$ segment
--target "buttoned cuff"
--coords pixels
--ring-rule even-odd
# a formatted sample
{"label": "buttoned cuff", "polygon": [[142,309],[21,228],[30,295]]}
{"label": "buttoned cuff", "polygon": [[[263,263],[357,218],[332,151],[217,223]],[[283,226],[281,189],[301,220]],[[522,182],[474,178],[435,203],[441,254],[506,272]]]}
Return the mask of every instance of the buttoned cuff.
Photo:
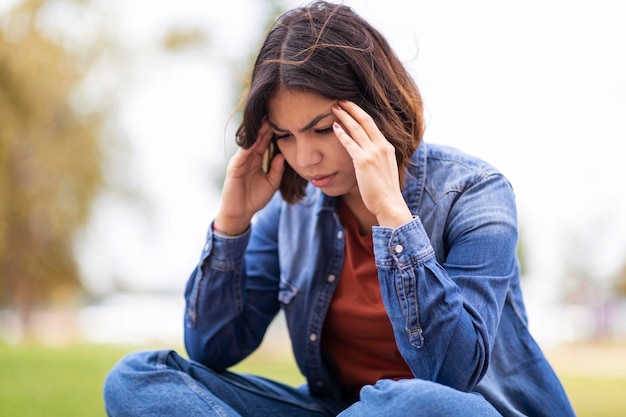
{"label": "buttoned cuff", "polygon": [[416,216],[410,221],[394,229],[389,227],[379,226],[373,226],[373,240],[375,260],[377,267],[382,269],[397,268],[403,269],[417,263],[422,263],[434,256],[434,252],[429,239],[422,224],[420,219]]}
{"label": "buttoned cuff", "polygon": [[236,268],[240,265],[251,235],[251,227],[246,230],[243,234],[235,236],[225,236],[218,234],[213,231],[212,223],[207,234],[207,239],[201,255],[201,265],[207,265],[212,268],[220,270],[232,270]]}

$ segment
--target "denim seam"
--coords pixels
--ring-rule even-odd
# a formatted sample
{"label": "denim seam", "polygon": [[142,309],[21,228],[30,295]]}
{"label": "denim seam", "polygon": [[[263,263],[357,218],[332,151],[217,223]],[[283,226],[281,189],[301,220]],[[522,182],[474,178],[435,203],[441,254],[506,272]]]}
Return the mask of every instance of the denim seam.
{"label": "denim seam", "polygon": [[195,380],[185,373],[181,371],[174,371],[178,374],[188,387],[204,400],[213,410],[221,416],[225,417],[229,417],[229,413],[209,396],[205,393],[205,389],[200,387],[198,383]]}
{"label": "denim seam", "polygon": [[155,367],[158,370],[166,370],[171,371],[179,376],[189,388],[202,398],[213,410],[221,416],[227,417],[230,415],[220,405],[208,396],[206,394],[196,381],[184,372],[172,369],[166,364],[167,358],[173,351],[168,350],[160,350],[158,354]]}
{"label": "denim seam", "polygon": [[194,275],[193,279],[194,279],[192,290],[187,304],[187,326],[191,328],[195,328],[197,323],[197,318],[198,304],[200,296],[200,288],[204,279],[204,274],[198,269]]}
{"label": "denim seam", "polygon": [[507,293],[505,301],[508,300],[516,316],[519,320],[522,325],[527,328],[528,324],[523,315],[514,301],[512,295],[510,287],[507,291]]}
{"label": "denim seam", "polygon": [[[236,386],[239,388],[259,396],[266,398],[270,398],[274,400],[278,401],[311,411],[316,412],[320,412],[324,413],[326,412],[321,406],[304,404],[296,401],[290,401],[278,395],[274,395],[270,391],[258,390],[254,387],[239,383],[235,378],[228,378],[227,374],[221,377],[227,379],[229,384]],[[245,374],[235,374],[243,378],[250,377]]]}

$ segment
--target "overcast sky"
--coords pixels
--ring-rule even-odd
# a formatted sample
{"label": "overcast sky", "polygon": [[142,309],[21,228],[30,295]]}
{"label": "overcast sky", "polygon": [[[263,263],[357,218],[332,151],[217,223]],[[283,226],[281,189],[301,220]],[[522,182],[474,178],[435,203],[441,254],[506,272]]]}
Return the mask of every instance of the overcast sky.
{"label": "overcast sky", "polygon": [[[561,275],[564,252],[577,242],[600,278],[609,276],[626,258],[626,171],[622,147],[626,137],[626,26],[620,1],[487,1],[345,0],[384,33],[414,75],[423,94],[427,112],[426,141],[452,145],[490,161],[510,179],[517,194],[522,234],[529,259],[529,274],[543,281],[557,282]],[[226,127],[235,102],[230,86],[246,74],[233,72],[233,63],[246,61],[261,38],[264,28],[257,0],[218,2],[194,0],[148,1],[103,1],[116,17],[114,29],[136,55],[136,67],[121,110],[121,121],[133,149],[129,162],[132,182],[147,196],[149,204],[140,208],[105,198],[101,203],[80,252],[89,286],[105,290],[114,278],[136,288],[167,288],[181,291],[200,254],[208,224],[215,213],[219,199],[215,175],[223,166],[226,155],[224,143],[232,141],[232,126]],[[210,33],[210,54],[206,50],[168,55],[155,53],[154,45],[174,24],[199,25]],[[285,1],[288,6],[301,2]]]}

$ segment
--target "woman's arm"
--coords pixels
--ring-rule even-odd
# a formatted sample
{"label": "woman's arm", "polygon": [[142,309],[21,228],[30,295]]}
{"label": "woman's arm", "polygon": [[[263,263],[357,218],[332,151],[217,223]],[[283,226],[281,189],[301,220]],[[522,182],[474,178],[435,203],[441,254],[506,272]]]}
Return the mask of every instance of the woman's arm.
{"label": "woman's arm", "polygon": [[[264,122],[257,134],[256,141],[247,149],[240,148],[230,160],[227,168],[219,210],[209,232],[201,260],[189,279],[185,293],[186,304],[185,319],[185,344],[190,357],[210,367],[223,369],[238,362],[258,347],[269,323],[278,309],[276,293],[277,287],[273,282],[278,280],[278,267],[275,232],[271,227],[277,224],[278,210],[278,199],[274,198],[274,208],[269,208],[267,217],[276,217],[268,230],[261,224],[251,231],[250,226],[253,217],[268,204],[278,189],[284,169],[284,159],[281,154],[273,159],[269,173],[263,169],[263,157],[274,135],[268,123]],[[266,242],[262,253],[249,259],[244,256],[249,240]],[[247,272],[247,264],[252,266],[251,277]]]}
{"label": "woman's arm", "polygon": [[192,274],[187,284],[185,294],[186,305],[185,316],[185,345],[190,358],[215,369],[224,369],[239,362],[256,349],[261,342],[267,328],[279,309],[278,295],[279,271],[276,237],[281,195],[277,194],[275,199],[260,213],[258,219],[250,229],[241,236],[226,237],[210,231],[200,262]]}
{"label": "woman's arm", "polygon": [[478,383],[486,371],[510,281],[517,273],[517,223],[513,192],[508,182],[501,175],[496,174],[487,177],[458,195],[448,214],[447,226],[443,238],[447,240],[448,250],[443,265],[437,262],[430,240],[418,217],[397,229],[374,227],[374,245],[383,299],[391,320],[399,349],[416,377],[435,381],[463,390],[470,390]]}

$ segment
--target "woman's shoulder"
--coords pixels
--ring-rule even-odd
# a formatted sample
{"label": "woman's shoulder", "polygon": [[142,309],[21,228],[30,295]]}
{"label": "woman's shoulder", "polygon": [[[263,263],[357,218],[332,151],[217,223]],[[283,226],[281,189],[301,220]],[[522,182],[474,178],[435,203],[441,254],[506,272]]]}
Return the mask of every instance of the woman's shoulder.
{"label": "woman's shoulder", "polygon": [[440,196],[449,192],[464,192],[473,186],[489,179],[498,183],[502,182],[507,183],[509,182],[499,170],[485,160],[454,147],[440,144],[422,143],[414,157],[413,175],[409,175],[417,180],[417,183],[422,183],[422,187],[416,185],[431,194]]}
{"label": "woman's shoulder", "polygon": [[427,168],[436,169],[444,168],[449,170],[452,166],[463,172],[472,172],[478,175],[489,175],[499,172],[493,165],[477,156],[468,153],[460,149],[448,145],[428,143],[422,145],[425,147]]}

